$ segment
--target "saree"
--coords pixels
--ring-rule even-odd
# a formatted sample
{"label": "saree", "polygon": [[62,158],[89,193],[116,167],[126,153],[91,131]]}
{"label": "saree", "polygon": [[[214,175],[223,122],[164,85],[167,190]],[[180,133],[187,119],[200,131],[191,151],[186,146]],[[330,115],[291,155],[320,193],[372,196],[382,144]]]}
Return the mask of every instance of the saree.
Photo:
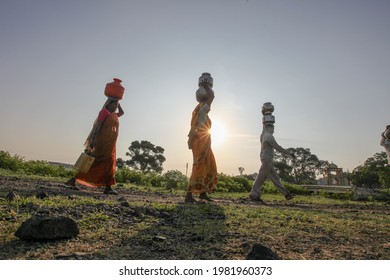
{"label": "saree", "polygon": [[212,191],[216,186],[218,178],[215,158],[211,146],[211,137],[210,135],[211,121],[206,113],[204,122],[199,122],[199,115],[201,108],[207,104],[201,102],[194,110],[192,114],[191,125],[191,130],[189,136],[189,145],[193,153],[193,162],[192,171],[188,188],[188,192],[198,194]]}
{"label": "saree", "polygon": [[107,186],[115,185],[116,183],[115,177],[116,165],[116,143],[118,135],[119,122],[117,113],[112,113],[103,121],[101,129],[97,137],[95,150],[94,154],[95,160],[87,173],[78,172],[75,177],[76,181],[81,184],[92,187]]}

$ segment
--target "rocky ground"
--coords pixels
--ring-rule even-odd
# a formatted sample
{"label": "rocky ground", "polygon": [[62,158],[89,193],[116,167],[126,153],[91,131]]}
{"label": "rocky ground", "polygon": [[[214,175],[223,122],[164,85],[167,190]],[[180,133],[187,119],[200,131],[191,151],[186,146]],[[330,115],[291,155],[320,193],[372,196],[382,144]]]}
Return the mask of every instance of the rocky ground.
{"label": "rocky ground", "polygon": [[[100,190],[84,188],[76,190],[54,181],[27,179],[9,176],[0,176],[0,197],[5,203],[7,194],[13,192],[19,197],[66,197],[70,200],[88,197],[102,201],[91,206],[87,204],[72,208],[62,207],[39,207],[33,203],[24,204],[20,209],[9,209],[6,203],[1,204],[2,220],[0,224],[5,228],[6,223],[21,224],[19,213],[34,213],[38,215],[69,216],[77,220],[90,213],[101,213],[115,221],[111,227],[91,229],[92,225],[87,226],[95,235],[82,235],[74,239],[46,242],[25,241],[14,237],[12,233],[0,235],[0,259],[244,259],[255,242],[253,236],[244,234],[239,230],[240,222],[227,222],[226,214],[220,210],[226,205],[233,205],[239,209],[244,206],[253,208],[264,207],[270,209],[294,209],[316,213],[325,212],[334,215],[355,215],[357,220],[362,215],[373,215],[390,216],[390,205],[385,203],[377,204],[333,204],[287,203],[271,202],[265,206],[261,206],[245,198],[237,199],[218,198],[213,202],[202,203],[212,210],[203,214],[204,225],[205,229],[209,222],[220,224],[222,228],[211,233],[196,233],[184,228],[189,225],[183,213],[194,211],[196,206],[183,203],[183,197],[173,194],[147,193],[130,189],[119,189],[120,194],[116,196],[103,195]],[[362,227],[347,238],[313,224],[313,220],[305,218],[300,221],[296,221],[300,232],[286,232],[259,230],[259,234],[266,234],[267,245],[284,259],[390,259],[390,230],[389,219],[384,219],[386,225],[381,225],[380,230]],[[162,211],[150,205],[157,203],[175,209],[171,211]],[[300,218],[288,217],[276,222],[281,226],[288,224],[290,220]],[[133,238],[127,236],[132,230],[136,231]],[[201,222],[191,221],[195,225]]]}

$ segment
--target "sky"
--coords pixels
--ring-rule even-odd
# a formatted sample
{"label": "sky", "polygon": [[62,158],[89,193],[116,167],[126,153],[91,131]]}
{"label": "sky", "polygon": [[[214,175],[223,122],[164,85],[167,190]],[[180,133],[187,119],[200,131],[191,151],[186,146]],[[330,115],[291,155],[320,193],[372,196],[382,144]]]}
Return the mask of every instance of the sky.
{"label": "sky", "polygon": [[[177,0],[77,0],[0,0],[0,92],[1,96],[0,125],[0,149],[24,157],[28,160],[44,160],[68,163],[74,163],[82,151],[84,142],[98,113],[105,101],[104,86],[115,77],[122,79],[126,92],[121,104],[126,114],[121,118],[117,146],[117,157],[127,158],[126,153],[132,141],[146,140],[165,149],[164,171],[177,170],[189,175],[192,163],[192,154],[186,145],[192,111],[197,104],[195,97],[199,75],[208,71],[214,79],[215,98],[209,115],[213,123],[212,144],[219,171],[230,175],[239,175],[238,167],[244,167],[246,175],[257,172],[260,166],[261,105],[271,101],[275,108],[275,138],[283,148],[300,147],[307,148],[320,159],[335,163],[346,171],[351,171],[375,153],[385,151],[379,144],[381,134],[390,122],[390,0],[199,0],[195,1]],[[222,138],[221,127],[225,132]]]}

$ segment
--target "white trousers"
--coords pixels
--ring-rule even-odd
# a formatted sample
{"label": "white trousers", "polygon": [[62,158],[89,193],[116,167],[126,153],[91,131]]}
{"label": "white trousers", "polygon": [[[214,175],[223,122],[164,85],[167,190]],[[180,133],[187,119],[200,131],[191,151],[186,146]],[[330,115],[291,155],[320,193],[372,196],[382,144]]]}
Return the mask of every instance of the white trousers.
{"label": "white trousers", "polygon": [[259,172],[253,184],[252,189],[250,193],[250,196],[256,197],[260,197],[261,195],[261,187],[265,180],[268,178],[283,195],[288,195],[290,192],[284,187],[280,181],[280,179],[275,169],[274,170],[273,160],[266,160],[262,159],[261,162],[262,164],[259,170]]}

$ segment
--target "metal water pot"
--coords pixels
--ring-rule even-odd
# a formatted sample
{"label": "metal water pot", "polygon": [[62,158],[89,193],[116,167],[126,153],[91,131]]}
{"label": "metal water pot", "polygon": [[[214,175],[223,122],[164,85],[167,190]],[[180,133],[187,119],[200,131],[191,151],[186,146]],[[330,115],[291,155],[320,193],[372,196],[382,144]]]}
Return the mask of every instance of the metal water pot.
{"label": "metal water pot", "polygon": [[212,78],[210,73],[206,72],[204,72],[199,78],[198,85],[200,86],[202,82],[206,81],[211,89],[213,86],[213,78]]}
{"label": "metal water pot", "polygon": [[262,109],[261,111],[263,115],[271,115],[273,113],[274,109],[274,107],[271,102],[267,102],[263,104]]}

